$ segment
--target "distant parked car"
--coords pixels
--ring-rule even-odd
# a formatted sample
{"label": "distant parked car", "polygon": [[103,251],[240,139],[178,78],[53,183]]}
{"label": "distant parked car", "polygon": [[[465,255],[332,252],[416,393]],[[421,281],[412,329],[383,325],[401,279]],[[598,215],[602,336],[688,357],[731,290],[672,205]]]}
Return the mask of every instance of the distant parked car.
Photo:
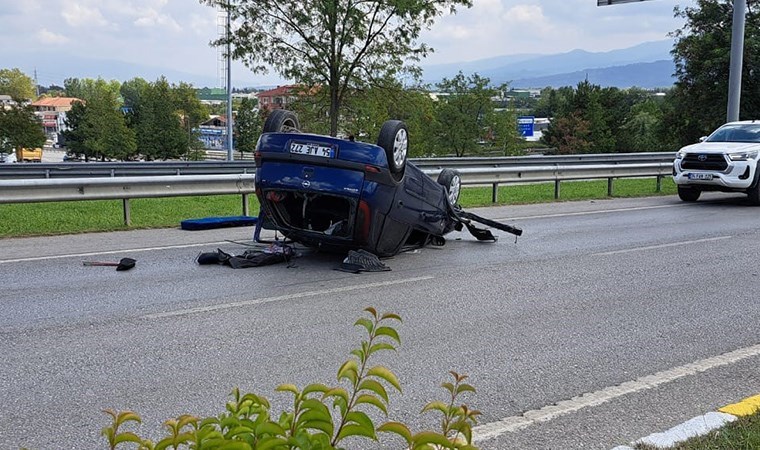
{"label": "distant parked car", "polygon": [[701,139],[699,143],[683,147],[677,154],[674,163],[673,175],[681,200],[689,202],[697,201],[702,191],[745,192],[751,204],[760,206],[760,188],[758,166],[758,157],[760,150],[760,121],[752,121],[728,122],[708,136]]}
{"label": "distant parked car", "polygon": [[497,240],[489,231],[475,227],[472,220],[519,236],[522,230],[467,213],[457,205],[462,179],[455,169],[443,169],[436,182],[407,160],[409,138],[406,124],[397,120],[386,121],[380,131],[376,145],[328,136],[301,133],[297,115],[287,110],[273,110],[267,119],[256,149],[256,194],[261,206],[260,220],[256,236],[262,227],[279,231],[290,239],[308,246],[335,251],[363,249],[379,256],[390,256],[406,249],[443,243],[443,234],[465,227],[479,240]]}

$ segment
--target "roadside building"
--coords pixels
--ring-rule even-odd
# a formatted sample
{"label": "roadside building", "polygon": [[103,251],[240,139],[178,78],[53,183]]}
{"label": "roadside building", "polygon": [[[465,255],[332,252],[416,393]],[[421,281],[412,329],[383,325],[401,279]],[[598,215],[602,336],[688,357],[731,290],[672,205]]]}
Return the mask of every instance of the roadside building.
{"label": "roadside building", "polygon": [[274,89],[269,90],[258,93],[257,97],[259,101],[259,108],[267,110],[282,109],[287,107],[297,96],[296,90],[299,86],[295,85],[285,85],[283,86],[279,86]]}
{"label": "roadside building", "polygon": [[199,133],[198,135],[199,139],[203,144],[204,149],[211,150],[225,150],[227,146],[227,132],[226,128],[227,124],[227,117],[223,115],[212,115],[208,120],[200,124],[198,128]]}
{"label": "roadside building", "polygon": [[65,120],[67,112],[71,110],[74,103],[82,100],[72,97],[45,97],[39,99],[31,104],[36,114],[40,119],[45,133],[54,144],[58,143],[59,134],[66,130]]}

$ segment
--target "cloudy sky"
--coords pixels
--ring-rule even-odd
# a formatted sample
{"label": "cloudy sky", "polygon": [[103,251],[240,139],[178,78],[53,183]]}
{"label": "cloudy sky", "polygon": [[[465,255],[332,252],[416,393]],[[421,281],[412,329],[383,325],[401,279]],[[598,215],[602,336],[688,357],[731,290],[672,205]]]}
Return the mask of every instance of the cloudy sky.
{"label": "cloudy sky", "polygon": [[[217,11],[194,0],[0,0],[0,62],[2,67],[13,63],[14,54],[38,55],[41,60],[52,52],[73,57],[117,61],[172,69],[218,79],[217,51],[207,44],[218,32]],[[673,7],[693,6],[696,0],[655,0],[597,8],[595,0],[474,0],[474,6],[455,15],[442,17],[422,38],[436,50],[423,64],[457,62],[518,53],[558,53],[578,49],[604,51],[628,47],[645,42],[666,39],[667,33],[681,27],[682,21],[673,17]],[[62,73],[40,61],[38,72],[40,84],[60,83],[64,78],[78,74]],[[251,75],[240,64],[233,67],[234,78],[261,84],[277,83],[277,75]]]}

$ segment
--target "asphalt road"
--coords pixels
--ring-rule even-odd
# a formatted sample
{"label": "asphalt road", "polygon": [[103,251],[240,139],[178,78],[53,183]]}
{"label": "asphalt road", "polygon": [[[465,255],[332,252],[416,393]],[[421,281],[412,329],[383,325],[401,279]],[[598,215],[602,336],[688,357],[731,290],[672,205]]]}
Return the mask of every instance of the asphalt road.
{"label": "asphalt road", "polygon": [[[224,240],[250,242],[252,228],[201,231],[159,230],[0,240],[0,448],[67,449],[106,448],[99,430],[108,423],[103,408],[132,409],[143,415],[142,434],[156,438],[163,420],[183,414],[216,415],[234,386],[268,396],[276,410],[290,406],[289,396],[273,392],[279,383],[335,382],[336,371],[363,335],[352,325],[367,305],[403,316],[399,329],[403,343],[396,355],[378,358],[399,376],[405,394],[391,396],[390,418],[410,423],[416,430],[437,425],[437,417],[417,414],[426,402],[445,397],[440,385],[451,369],[468,375],[478,391],[464,400],[482,413],[476,435],[482,449],[609,449],[760,392],[760,277],[759,273],[760,208],[749,207],[743,197],[715,194],[695,204],[684,204],[674,197],[566,203],[483,209],[479,213],[522,227],[526,233],[516,241],[505,233],[497,243],[479,243],[465,234],[451,234],[444,248],[425,248],[386,260],[391,272],[356,275],[335,271],[342,257],[306,252],[291,269],[283,265],[237,270],[221,266],[197,266],[193,260],[199,252],[218,248],[240,253],[245,247]],[[136,269],[122,273],[107,267],[83,267],[82,260],[115,260],[128,256],[138,260]],[[401,449],[400,442],[388,436],[379,443],[351,444],[350,448]]]}

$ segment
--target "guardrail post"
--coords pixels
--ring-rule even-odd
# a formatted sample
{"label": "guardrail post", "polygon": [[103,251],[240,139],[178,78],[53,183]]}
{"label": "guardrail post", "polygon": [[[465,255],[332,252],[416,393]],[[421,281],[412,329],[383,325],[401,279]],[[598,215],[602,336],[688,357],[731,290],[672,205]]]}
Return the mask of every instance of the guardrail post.
{"label": "guardrail post", "polygon": [[125,198],[126,199],[122,199],[123,205],[123,211],[124,223],[127,227],[131,225],[131,211],[129,199]]}
{"label": "guardrail post", "polygon": [[613,197],[613,178],[608,178],[607,181],[607,196],[611,197],[612,195]]}
{"label": "guardrail post", "polygon": [[554,199],[556,200],[560,198],[560,181],[559,179],[555,179],[554,184]]}
{"label": "guardrail post", "polygon": [[242,194],[242,205],[243,215],[245,216],[249,216],[249,204],[248,200],[249,194]]}
{"label": "guardrail post", "polygon": [[498,201],[498,183],[493,183],[492,186],[492,203],[497,203]]}
{"label": "guardrail post", "polygon": [[662,178],[659,174],[656,178],[656,192],[659,193],[661,192],[662,188]]}

